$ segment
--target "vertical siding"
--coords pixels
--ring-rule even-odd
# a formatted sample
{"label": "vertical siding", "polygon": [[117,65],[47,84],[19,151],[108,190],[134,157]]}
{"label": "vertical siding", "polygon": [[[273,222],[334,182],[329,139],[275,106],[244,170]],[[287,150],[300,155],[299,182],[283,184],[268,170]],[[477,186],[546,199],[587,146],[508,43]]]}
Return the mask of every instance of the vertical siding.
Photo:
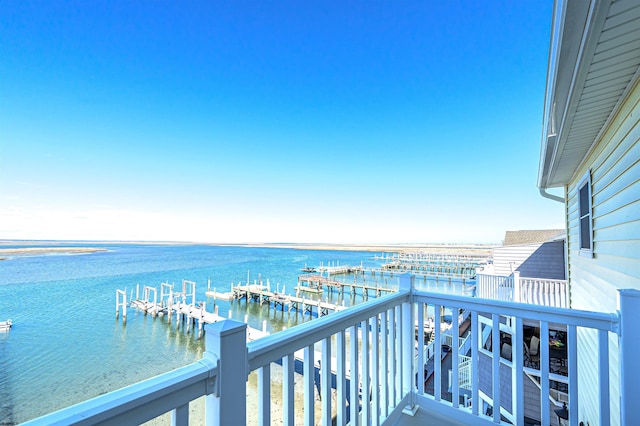
{"label": "vertical siding", "polygon": [[[567,241],[571,290],[571,307],[579,309],[613,312],[617,307],[617,288],[640,288],[640,202],[637,197],[640,192],[640,84],[636,85],[619,113],[567,187],[568,199],[566,211],[568,228]],[[578,377],[580,392],[579,420],[593,424],[598,424],[597,347],[597,334],[578,329]],[[593,258],[579,256],[579,224],[576,186],[588,170],[591,170],[593,210]],[[617,336],[610,336],[610,366],[611,383],[619,383]],[[615,388],[611,394],[612,424],[620,424],[619,413],[619,391]]]}

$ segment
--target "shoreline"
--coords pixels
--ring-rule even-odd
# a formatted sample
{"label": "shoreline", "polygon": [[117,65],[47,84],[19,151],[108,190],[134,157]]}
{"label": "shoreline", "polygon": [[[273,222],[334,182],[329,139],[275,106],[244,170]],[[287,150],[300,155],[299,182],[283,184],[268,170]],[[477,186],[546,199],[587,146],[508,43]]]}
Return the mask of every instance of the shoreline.
{"label": "shoreline", "polygon": [[440,244],[342,244],[320,243],[240,243],[236,244],[208,244],[214,246],[229,246],[259,248],[282,248],[302,250],[352,251],[367,252],[392,252],[397,253],[416,252],[467,255],[491,255],[493,248],[501,246],[498,244],[448,244],[444,243]]}
{"label": "shoreline", "polygon": [[[458,255],[469,255],[490,256],[495,248],[501,244],[445,243],[400,243],[396,244],[372,243],[284,243],[255,242],[247,243],[181,242],[109,241],[66,241],[58,240],[54,241],[40,240],[27,241],[23,240],[0,240],[0,260],[4,259],[8,256],[42,255],[57,254],[84,254],[105,251],[108,249],[97,247],[82,247],[81,244],[143,244],[184,246],[199,245],[225,247],[268,248],[306,250],[346,251],[399,253],[416,252]],[[1,248],[4,245],[36,245],[41,247],[23,247]],[[54,247],[61,244],[73,244],[78,243],[77,247]]]}

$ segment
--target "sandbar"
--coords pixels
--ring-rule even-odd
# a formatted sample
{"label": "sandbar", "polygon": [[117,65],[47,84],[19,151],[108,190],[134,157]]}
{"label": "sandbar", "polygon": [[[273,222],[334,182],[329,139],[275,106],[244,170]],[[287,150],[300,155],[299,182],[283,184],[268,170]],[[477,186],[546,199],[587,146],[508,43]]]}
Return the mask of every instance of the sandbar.
{"label": "sandbar", "polygon": [[29,247],[27,248],[10,248],[0,249],[0,259],[4,256],[33,256],[54,255],[77,254],[85,254],[104,251],[108,250],[104,248],[84,247]]}

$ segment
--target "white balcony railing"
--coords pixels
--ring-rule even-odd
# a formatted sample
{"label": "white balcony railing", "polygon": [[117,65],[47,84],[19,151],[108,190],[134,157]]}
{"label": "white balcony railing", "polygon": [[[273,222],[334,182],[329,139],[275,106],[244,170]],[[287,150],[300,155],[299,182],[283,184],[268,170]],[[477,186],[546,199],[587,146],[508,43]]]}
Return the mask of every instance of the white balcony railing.
{"label": "white balcony railing", "polygon": [[477,283],[477,297],[489,299],[519,302],[535,305],[549,306],[565,308],[569,308],[569,289],[567,280],[558,280],[520,277],[517,271],[508,276],[503,276],[478,273],[476,277]]}
{"label": "white balcony railing", "polygon": [[[262,425],[279,422],[288,425],[296,423],[330,425],[334,420],[339,424],[390,424],[420,409],[466,424],[501,423],[501,412],[518,424],[524,423],[523,372],[523,337],[521,332],[524,319],[539,321],[541,336],[548,332],[550,323],[565,325],[567,330],[569,416],[570,424],[578,425],[579,393],[592,390],[578,388],[577,371],[578,360],[577,327],[597,330],[599,347],[594,349],[599,366],[593,373],[598,384],[600,424],[608,425],[611,413],[610,396],[615,391],[620,395],[620,418],[625,425],[640,418],[640,407],[634,400],[640,392],[639,374],[635,359],[640,351],[640,344],[635,337],[640,323],[640,291],[620,290],[620,310],[615,313],[598,313],[523,304],[414,290],[412,276],[404,275],[398,292],[318,319],[250,343],[246,343],[246,325],[230,319],[206,326],[206,350],[202,361],[36,419],[33,423],[60,424],[137,424],[171,411],[174,424],[189,424],[189,402],[205,395],[205,424],[210,425],[244,424],[247,420],[247,379],[250,372],[257,372],[257,421]],[[462,355],[456,350],[451,351],[451,383],[464,383],[469,390],[454,385],[448,395],[442,393],[443,367],[439,359],[434,363],[433,390],[425,386],[425,369],[417,360],[424,360],[424,344],[417,344],[416,336],[424,336],[425,312],[439,312],[442,305],[452,310],[465,309],[471,313],[471,349],[469,378],[462,377],[458,368]],[[492,351],[481,348],[482,332],[478,316],[489,317],[493,330],[500,330],[500,316],[511,316],[515,325],[511,361],[500,357],[500,333],[491,333]],[[540,401],[548,401],[550,394],[549,345],[540,345]],[[609,332],[619,336],[620,381],[609,375]],[[435,353],[441,354],[441,317],[434,315]],[[501,374],[489,374],[489,389],[480,390],[481,367]],[[549,404],[541,403],[539,408],[542,424],[550,424]],[[303,385],[295,385],[295,363],[302,363]],[[451,331],[454,336],[460,331],[459,315],[452,315]],[[272,398],[272,385],[282,386],[282,402]],[[281,403],[282,418],[272,418],[272,405]],[[500,380],[504,368],[511,369],[511,381]],[[484,407],[489,401],[494,407],[491,417],[486,417]],[[280,380],[273,380],[277,364],[282,363]],[[484,359],[490,359],[490,365],[480,366],[480,350]],[[318,369],[320,402],[316,397]]]}

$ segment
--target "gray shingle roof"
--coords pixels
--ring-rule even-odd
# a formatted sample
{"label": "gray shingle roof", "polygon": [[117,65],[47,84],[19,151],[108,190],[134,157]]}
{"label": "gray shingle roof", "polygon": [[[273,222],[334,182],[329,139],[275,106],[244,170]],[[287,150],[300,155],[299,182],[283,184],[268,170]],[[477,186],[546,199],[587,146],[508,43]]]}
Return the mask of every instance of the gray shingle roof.
{"label": "gray shingle roof", "polygon": [[541,243],[565,237],[565,229],[551,229],[549,230],[530,230],[506,231],[504,242],[504,246],[513,245]]}

